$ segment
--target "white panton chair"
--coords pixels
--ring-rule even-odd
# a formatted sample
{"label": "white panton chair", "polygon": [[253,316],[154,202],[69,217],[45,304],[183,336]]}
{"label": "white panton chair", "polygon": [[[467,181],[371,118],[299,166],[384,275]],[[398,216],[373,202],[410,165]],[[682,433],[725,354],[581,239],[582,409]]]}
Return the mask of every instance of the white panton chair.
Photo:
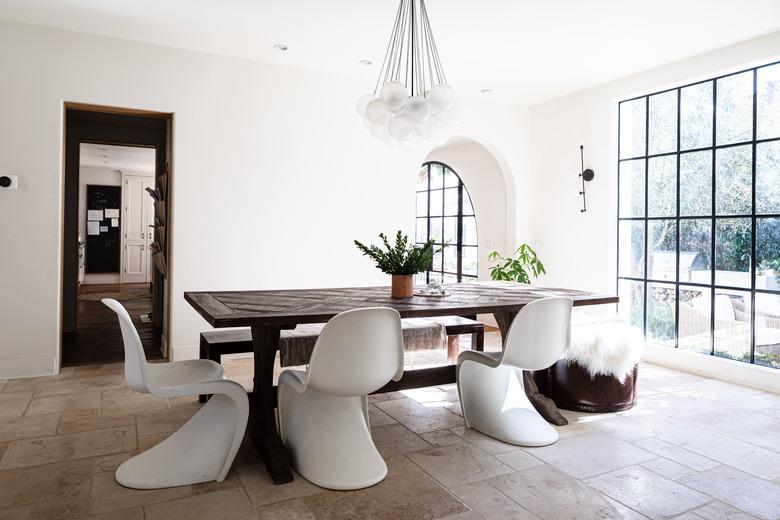
{"label": "white panton chair", "polygon": [[561,358],[570,342],[572,300],[568,298],[552,297],[535,301],[522,308],[515,317],[505,338],[502,352],[485,353],[476,351],[464,351],[459,354],[457,365],[457,385],[462,409],[466,425],[484,434],[507,443],[524,446],[542,446],[552,444],[558,440],[558,433],[534,408],[526,395],[523,382],[523,370],[542,370],[552,365]]}
{"label": "white panton chair", "polygon": [[100,300],[118,315],[123,338],[125,354],[125,376],[129,387],[137,392],[150,394],[159,398],[213,394],[212,398],[186,423],[177,431],[159,444],[121,464],[115,474],[117,482],[126,487],[138,489],[155,489],[224,480],[231,466],[244,435],[248,418],[248,400],[246,392],[238,383],[225,379],[221,365],[210,360],[191,360],[151,364],[147,363],[141,341],[128,313],[120,303],[112,299]]}
{"label": "white panton chair", "polygon": [[293,467],[307,480],[324,488],[344,490],[365,488],[383,480],[388,468],[373,443],[369,424],[367,394],[379,389],[392,380],[399,380],[403,373],[403,342],[400,315],[396,310],[385,308],[367,308],[347,311],[337,315],[326,324],[317,340],[306,371],[286,370],[280,375],[278,389],[278,405],[281,436],[289,451]]}

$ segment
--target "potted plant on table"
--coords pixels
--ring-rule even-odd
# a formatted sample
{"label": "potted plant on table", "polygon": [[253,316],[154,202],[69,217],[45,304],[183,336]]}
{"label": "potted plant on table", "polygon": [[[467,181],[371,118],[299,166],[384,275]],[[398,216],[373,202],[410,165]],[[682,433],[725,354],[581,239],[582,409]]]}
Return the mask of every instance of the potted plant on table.
{"label": "potted plant on table", "polygon": [[373,245],[367,246],[357,240],[353,241],[362,253],[375,261],[376,267],[383,272],[392,276],[391,296],[395,298],[405,298],[413,296],[413,275],[428,269],[432,262],[433,255],[441,250],[434,247],[434,241],[430,240],[423,245],[409,244],[409,237],[405,235],[399,230],[396,235],[394,245],[390,244],[385,234],[380,232],[379,237],[382,241],[383,248]]}
{"label": "potted plant on table", "polygon": [[505,257],[496,251],[494,251],[488,255],[488,261],[497,261],[497,264],[489,268],[490,274],[492,280],[501,281],[512,281],[527,284],[531,284],[531,277],[536,278],[542,274],[546,273],[545,269],[536,252],[527,244],[522,244],[517,249],[512,257]]}

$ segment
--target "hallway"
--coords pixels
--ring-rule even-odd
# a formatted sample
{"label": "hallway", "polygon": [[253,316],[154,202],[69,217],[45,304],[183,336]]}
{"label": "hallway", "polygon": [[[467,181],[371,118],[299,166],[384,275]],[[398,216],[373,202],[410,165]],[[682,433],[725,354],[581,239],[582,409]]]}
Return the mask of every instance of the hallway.
{"label": "hallway", "polygon": [[148,359],[162,359],[160,330],[154,328],[151,322],[145,323],[141,321],[141,316],[152,312],[152,295],[149,284],[89,284],[80,286],[77,310],[77,333],[63,336],[62,361],[63,366],[117,362],[124,360],[124,352],[120,328],[115,314],[100,302],[101,298],[114,298],[121,302],[127,309],[138,331]]}

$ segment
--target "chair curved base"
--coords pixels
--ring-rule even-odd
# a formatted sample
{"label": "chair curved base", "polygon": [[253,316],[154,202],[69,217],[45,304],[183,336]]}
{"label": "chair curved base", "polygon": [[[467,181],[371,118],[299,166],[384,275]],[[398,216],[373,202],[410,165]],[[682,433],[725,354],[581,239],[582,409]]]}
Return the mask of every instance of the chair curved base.
{"label": "chair curved base", "polygon": [[[201,483],[214,480],[223,481],[231,466],[242,437],[247,418],[241,417],[242,411],[230,397],[217,393],[186,423],[177,431],[159,444],[121,464],[115,474],[116,481],[126,487],[136,489],[156,489]],[[241,428],[241,435],[237,435],[236,427]]]}
{"label": "chair curved base", "polygon": [[504,442],[521,446],[536,447],[555,443],[559,437],[557,430],[552,426],[536,411],[526,395],[523,383],[523,370],[504,365],[492,367],[472,360],[464,360],[458,367],[458,391],[466,425],[484,434]]}
{"label": "chair curved base", "polygon": [[293,467],[308,481],[323,488],[338,490],[353,490],[369,487],[383,480],[387,474],[387,467],[372,440],[367,420],[367,396],[356,396],[352,397],[331,395],[308,388],[301,393],[288,382],[293,376],[292,371],[285,371],[279,381],[279,416],[281,436],[289,451]]}

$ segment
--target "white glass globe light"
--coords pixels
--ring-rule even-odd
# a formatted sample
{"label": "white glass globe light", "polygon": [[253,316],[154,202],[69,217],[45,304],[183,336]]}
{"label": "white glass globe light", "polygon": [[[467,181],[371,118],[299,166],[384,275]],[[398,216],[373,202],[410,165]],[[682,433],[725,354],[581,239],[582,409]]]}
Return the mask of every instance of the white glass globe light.
{"label": "white glass globe light", "polygon": [[381,141],[388,141],[392,139],[391,135],[389,133],[387,124],[377,125],[379,124],[372,124],[371,128],[371,132],[374,138]]}
{"label": "white glass globe light", "polygon": [[425,94],[433,113],[438,113],[448,109],[456,102],[456,94],[453,88],[445,84],[438,84],[433,87]]}
{"label": "white glass globe light", "polygon": [[440,128],[440,124],[437,117],[432,114],[424,121],[420,122],[415,125],[415,130],[416,134],[422,138],[432,138],[437,135]]}
{"label": "white glass globe light", "polygon": [[364,126],[368,131],[371,131],[372,129],[373,124],[368,118],[364,116],[362,119]]}
{"label": "white glass globe light", "polygon": [[437,114],[438,120],[445,124],[449,126],[453,126],[457,125],[460,121],[462,116],[463,111],[461,103],[456,101],[451,107]]}
{"label": "white glass globe light", "polygon": [[356,108],[359,115],[365,117],[367,105],[376,98],[371,94],[363,94],[358,100]]}
{"label": "white glass globe light", "polygon": [[380,97],[389,109],[395,111],[402,107],[409,96],[406,88],[402,83],[395,81],[389,82],[383,85],[380,91]]}
{"label": "white glass globe light", "polygon": [[368,103],[366,110],[366,117],[374,124],[386,124],[394,115],[392,111],[390,110],[382,99],[375,99]]}
{"label": "white glass globe light", "polygon": [[404,114],[412,120],[417,123],[424,121],[430,116],[431,112],[429,104],[424,97],[418,95],[411,98],[405,105]]}
{"label": "white glass globe light", "polygon": [[391,136],[400,141],[408,139],[412,134],[414,130],[414,122],[405,115],[401,114],[393,117],[388,124],[388,129]]}

